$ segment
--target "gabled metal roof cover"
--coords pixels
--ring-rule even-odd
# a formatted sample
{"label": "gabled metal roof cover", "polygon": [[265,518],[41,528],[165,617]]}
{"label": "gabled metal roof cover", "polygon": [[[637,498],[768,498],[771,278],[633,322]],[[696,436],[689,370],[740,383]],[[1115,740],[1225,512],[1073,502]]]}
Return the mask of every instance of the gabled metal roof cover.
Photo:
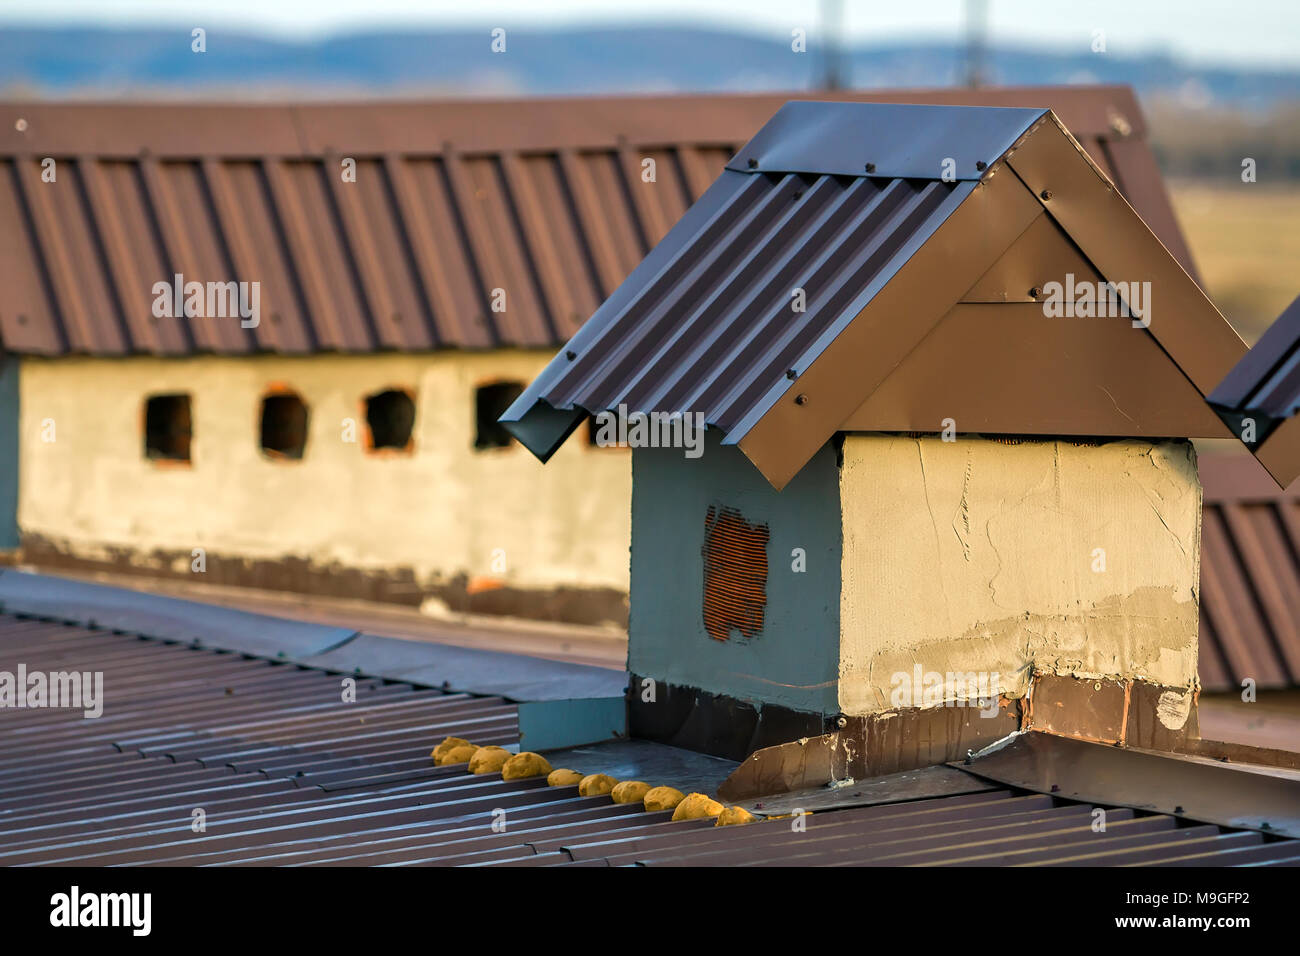
{"label": "gabled metal roof cover", "polygon": [[[723,430],[726,444],[736,444],[811,363],[977,187],[977,162],[991,163],[1049,111],[1004,108],[794,102],[785,105],[500,419],[540,459],[546,460],[586,414],[626,405],[628,412],[677,411],[703,414],[705,423]],[[945,178],[945,158],[965,163],[974,176]]]}
{"label": "gabled metal roof cover", "polygon": [[[921,396],[945,385],[903,364],[924,340],[945,341],[954,327],[946,319],[960,303],[987,301],[988,318],[1016,318],[1014,334],[1059,349],[1046,331],[1045,284],[1026,293],[1012,287],[999,301],[965,298],[1035,223],[1048,223],[1077,262],[1125,298],[1140,285],[1161,304],[1157,316],[1110,315],[1072,334],[1090,344],[1081,367],[1072,369],[1073,393],[1061,393],[1049,379],[999,393],[995,434],[1037,433],[1025,409],[1039,402],[1074,407],[1081,384],[1091,404],[1062,435],[1140,437],[1157,418],[1168,425],[1161,435],[1222,438],[1226,433],[1204,400],[1247,351],[1239,336],[1081,145],[1050,111],[853,103],[793,103],[783,108],[500,420],[544,461],[587,414],[619,408],[627,413],[687,413],[724,432],[723,444],[736,444],[778,490],[838,431],[898,430],[899,424],[853,413],[889,379],[919,409]],[[1104,331],[1121,326],[1142,339],[1146,374],[1173,374],[1177,390],[1137,391],[1120,419],[1086,387],[1110,367],[1109,353],[1096,347]],[[1283,428],[1258,457],[1282,486],[1300,473],[1300,435]],[[1017,374],[1005,361],[1003,340],[991,334],[975,344],[968,360]],[[940,423],[912,412],[902,430],[938,431]],[[956,413],[967,396],[958,389],[949,393]],[[1022,296],[1031,309],[1011,312]]]}

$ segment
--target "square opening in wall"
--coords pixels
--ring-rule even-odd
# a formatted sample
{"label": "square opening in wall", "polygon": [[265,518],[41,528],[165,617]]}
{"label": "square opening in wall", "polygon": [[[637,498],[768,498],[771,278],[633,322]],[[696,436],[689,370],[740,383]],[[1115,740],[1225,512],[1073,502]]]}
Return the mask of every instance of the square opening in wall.
{"label": "square opening in wall", "polygon": [[309,413],[306,405],[296,393],[288,392],[268,395],[263,399],[260,423],[260,445],[263,452],[273,459],[288,459],[297,460],[303,457],[307,440]]}
{"label": "square opening in wall", "polygon": [[523,391],[522,382],[499,382],[477,387],[475,396],[476,424],[475,449],[505,448],[512,444],[513,438],[507,429],[498,422],[498,418],[506,412]]}
{"label": "square opening in wall", "polygon": [[386,449],[403,451],[411,449],[415,409],[414,401],[406,391],[395,389],[389,389],[367,396],[365,400],[370,450]]}
{"label": "square opening in wall", "polygon": [[190,398],[189,394],[168,394],[151,396],[146,399],[145,412],[145,456],[150,460],[190,462],[191,456],[192,422]]}
{"label": "square opening in wall", "polygon": [[744,638],[752,638],[761,632],[764,622],[768,564],[766,550],[770,534],[767,524],[748,522],[736,508],[715,505],[709,507],[706,516],[703,550],[704,583],[703,616],[706,633],[715,640],[729,640],[734,631]]}

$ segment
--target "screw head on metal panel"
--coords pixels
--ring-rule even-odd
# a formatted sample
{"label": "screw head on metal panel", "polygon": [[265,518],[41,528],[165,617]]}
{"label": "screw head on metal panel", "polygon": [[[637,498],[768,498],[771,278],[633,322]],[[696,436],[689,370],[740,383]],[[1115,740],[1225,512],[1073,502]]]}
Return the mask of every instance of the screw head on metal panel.
{"label": "screw head on metal panel", "polygon": [[1029,290],[1029,297],[1036,299],[1040,295],[1042,290],[1038,287],[1034,287]]}
{"label": "screw head on metal panel", "polygon": [[976,166],[977,171],[984,171],[987,167],[987,163],[981,160],[976,162],[975,166]]}
{"label": "screw head on metal panel", "polygon": [[1176,805],[1173,812],[1176,814],[1180,814],[1184,813],[1184,809],[1182,805]]}
{"label": "screw head on metal panel", "polygon": [[792,380],[797,379],[797,372],[792,368],[786,371],[786,375],[787,379]]}
{"label": "screw head on metal panel", "polygon": [[808,400],[806,394],[800,394],[795,397],[794,401],[796,405],[801,406],[806,405]]}
{"label": "screw head on metal panel", "polygon": [[565,352],[565,356],[568,361],[574,361],[576,358],[576,353],[572,350],[568,350]]}
{"label": "screw head on metal panel", "polygon": [[876,164],[872,163],[865,163],[865,171],[868,173],[874,173],[876,170]]}
{"label": "screw head on metal panel", "polygon": [[26,118],[18,118],[15,123],[15,129],[19,132],[24,132],[28,128],[28,124]]}
{"label": "screw head on metal panel", "polygon": [[836,724],[840,729],[847,727],[848,722],[846,717],[842,716],[837,719]]}
{"label": "screw head on metal panel", "polygon": [[1041,198],[1045,201],[1050,200],[1053,195],[1051,191],[1044,189],[1040,194]]}
{"label": "screw head on metal panel", "polygon": [[802,196],[802,191],[795,191],[793,194],[793,200],[799,200]]}
{"label": "screw head on metal panel", "polygon": [[748,167],[752,169],[757,168],[759,164],[757,159],[752,157],[747,160]]}

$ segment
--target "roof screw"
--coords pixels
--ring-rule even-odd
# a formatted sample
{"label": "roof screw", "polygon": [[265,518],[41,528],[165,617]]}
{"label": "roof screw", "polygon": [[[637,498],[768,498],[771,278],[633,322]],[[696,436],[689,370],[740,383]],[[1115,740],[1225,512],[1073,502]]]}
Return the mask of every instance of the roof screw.
{"label": "roof screw", "polygon": [[1041,289],[1036,286],[1031,288],[1028,293],[1031,298],[1037,299],[1041,293]]}
{"label": "roof screw", "polygon": [[972,749],[968,749],[965,758],[964,763],[967,765],[971,765],[973,762],[974,753]]}
{"label": "roof screw", "polygon": [[18,118],[15,123],[15,129],[19,132],[24,132],[28,128],[28,124],[26,118]]}
{"label": "roof screw", "polygon": [[567,350],[565,353],[566,359],[569,361],[574,361],[576,358],[576,352],[572,350]]}
{"label": "roof screw", "polygon": [[876,170],[876,165],[873,163],[865,163],[865,171],[868,173],[874,173]]}
{"label": "roof screw", "polygon": [[801,406],[806,405],[808,400],[806,394],[800,394],[795,397],[794,401],[796,405]]}
{"label": "roof screw", "polygon": [[797,372],[793,368],[786,370],[786,375],[787,379],[792,380],[797,379]]}
{"label": "roof screw", "polygon": [[1053,195],[1051,191],[1044,189],[1040,194],[1041,198],[1045,201],[1051,200]]}
{"label": "roof screw", "polygon": [[987,163],[981,160],[976,162],[975,166],[976,166],[977,171],[984,171],[987,167]]}
{"label": "roof screw", "polygon": [[1055,793],[1060,792],[1060,787],[1056,784],[1052,784],[1050,788],[1050,792]]}
{"label": "roof screw", "polygon": [[748,159],[748,167],[752,169],[758,168],[759,163],[757,159],[752,157]]}
{"label": "roof screw", "polygon": [[1271,830],[1272,828],[1270,823],[1266,821],[1262,821],[1259,827],[1263,830]]}
{"label": "roof screw", "polygon": [[840,716],[836,722],[838,728],[842,729],[847,727],[848,722],[846,717]]}
{"label": "roof screw", "polygon": [[1182,805],[1176,805],[1174,809],[1174,814],[1180,814],[1184,813],[1184,809]]}

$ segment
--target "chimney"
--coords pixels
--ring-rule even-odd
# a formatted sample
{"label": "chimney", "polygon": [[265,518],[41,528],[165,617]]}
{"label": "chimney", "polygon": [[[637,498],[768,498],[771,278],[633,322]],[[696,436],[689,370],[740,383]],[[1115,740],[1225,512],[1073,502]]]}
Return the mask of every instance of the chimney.
{"label": "chimney", "polygon": [[[876,773],[953,759],[1032,726],[1084,739],[1162,749],[1196,733],[1201,490],[1192,440],[1227,434],[1205,398],[1242,356],[1241,340],[1050,110],[806,102],[786,104],[502,418],[544,460],[589,410],[638,421],[617,431],[633,445],[629,724],[632,734],[737,759],[763,747],[836,731]],[[1288,481],[1300,467],[1300,435],[1280,429],[1267,441],[1273,473]],[[705,432],[700,441],[674,441],[669,421]]]}
{"label": "chimney", "polygon": [[[961,744],[989,742],[1016,728],[1033,687],[1082,681],[1109,687],[1139,681],[1153,690],[1166,731],[1182,731],[1196,687],[1200,516],[1201,498],[1194,450],[1189,441],[1077,441],[852,433],[824,446],[781,492],[767,484],[739,450],[710,439],[698,461],[664,448],[634,449],[629,668],[632,674],[631,733],[739,759],[757,748],[867,720],[936,711],[946,724],[966,722]],[[1104,715],[1077,730],[1085,736],[1105,736]]]}

